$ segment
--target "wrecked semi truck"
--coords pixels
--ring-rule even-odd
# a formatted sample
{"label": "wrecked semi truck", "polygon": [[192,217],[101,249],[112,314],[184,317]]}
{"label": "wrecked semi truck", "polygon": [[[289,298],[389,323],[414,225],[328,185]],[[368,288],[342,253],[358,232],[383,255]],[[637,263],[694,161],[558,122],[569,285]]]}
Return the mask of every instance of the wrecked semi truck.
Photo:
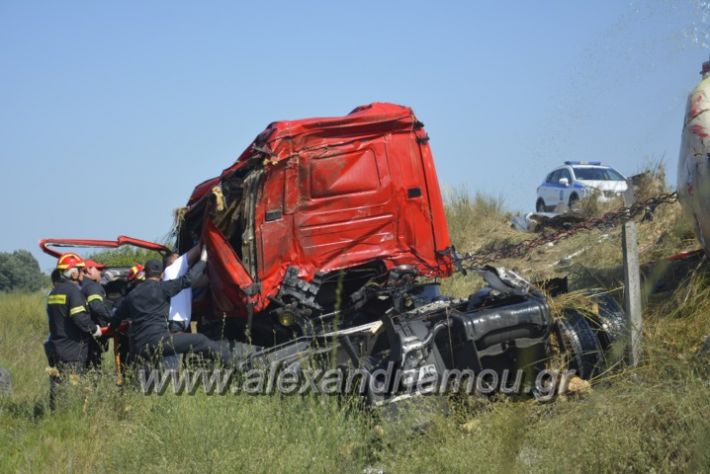
{"label": "wrecked semi truck", "polygon": [[458,257],[450,241],[442,197],[426,130],[409,107],[377,103],[359,107],[344,117],[272,122],[227,170],[196,187],[177,225],[177,245],[183,253],[201,240],[211,250],[209,295],[195,305],[195,314],[203,315],[203,331],[277,348],[264,351],[277,357],[301,356],[305,348],[337,346],[338,363],[373,367],[394,361],[401,368],[495,370],[519,368],[541,370],[557,348],[565,352],[572,367],[587,378],[606,366],[605,351],[623,334],[624,316],[611,298],[597,295],[596,317],[589,318],[569,309],[560,321],[553,320],[545,295],[513,272],[489,267],[478,270],[488,286],[465,299],[454,299],[441,294],[438,281],[453,274]]}
{"label": "wrecked semi truck", "polygon": [[436,377],[451,369],[501,374],[515,369],[534,375],[549,366],[552,358],[561,359],[585,379],[609,367],[608,352],[614,342],[625,334],[623,313],[608,296],[595,295],[592,315],[569,308],[553,319],[547,296],[512,271],[491,267],[476,269],[488,286],[462,299],[441,295],[439,282],[457,270],[457,255],[451,242],[427,133],[410,108],[379,102],[357,108],[344,117],[272,122],[230,167],[195,188],[185,208],[179,210],[175,229],[178,251],[183,253],[201,241],[209,249],[209,288],[193,300],[193,319],[199,321],[198,329],[213,338],[245,341],[261,348],[242,360],[242,367],[274,366],[297,371],[313,365],[356,369],[370,373],[387,366],[408,373],[408,379],[383,388],[389,400],[422,377]]}

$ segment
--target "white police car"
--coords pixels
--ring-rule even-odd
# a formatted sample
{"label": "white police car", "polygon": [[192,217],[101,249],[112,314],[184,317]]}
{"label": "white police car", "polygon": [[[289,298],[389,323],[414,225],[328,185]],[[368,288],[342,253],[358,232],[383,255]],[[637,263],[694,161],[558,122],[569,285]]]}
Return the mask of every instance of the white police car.
{"label": "white police car", "polygon": [[564,165],[554,170],[548,174],[544,181],[537,189],[536,212],[545,212],[563,209],[574,209],[580,200],[590,195],[596,190],[598,191],[598,199],[603,202],[611,199],[626,191],[628,187],[626,178],[613,168],[603,165],[599,162],[566,161]]}

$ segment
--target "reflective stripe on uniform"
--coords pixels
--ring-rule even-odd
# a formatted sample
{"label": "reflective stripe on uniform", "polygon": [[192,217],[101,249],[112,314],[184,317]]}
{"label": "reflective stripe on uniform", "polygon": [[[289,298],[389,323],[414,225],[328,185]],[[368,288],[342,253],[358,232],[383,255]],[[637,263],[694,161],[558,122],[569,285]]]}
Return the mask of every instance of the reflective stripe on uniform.
{"label": "reflective stripe on uniform", "polygon": [[103,299],[101,295],[95,294],[94,295],[90,295],[87,299],[87,303],[89,303],[96,300],[101,301],[103,301]]}
{"label": "reflective stripe on uniform", "polygon": [[85,312],[85,310],[84,306],[80,306],[72,308],[69,310],[70,316],[73,316],[80,313]]}
{"label": "reflective stripe on uniform", "polygon": [[67,296],[65,295],[60,294],[58,295],[49,295],[48,300],[48,304],[52,305],[53,304],[66,304],[67,300]]}

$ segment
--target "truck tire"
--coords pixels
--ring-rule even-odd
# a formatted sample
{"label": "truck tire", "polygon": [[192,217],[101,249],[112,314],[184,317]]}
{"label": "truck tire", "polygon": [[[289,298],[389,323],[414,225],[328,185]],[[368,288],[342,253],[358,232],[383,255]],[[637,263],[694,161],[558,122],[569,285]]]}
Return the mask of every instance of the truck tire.
{"label": "truck tire", "polygon": [[600,294],[592,295],[592,299],[599,305],[599,315],[601,326],[597,330],[599,340],[604,350],[608,351],[614,343],[626,337],[627,335],[627,320],[624,311],[614,298],[605,292]]}
{"label": "truck tire", "polygon": [[603,364],[605,369],[623,365],[625,353],[625,343],[629,335],[627,318],[623,310],[616,300],[607,293],[591,294],[591,299],[599,305],[598,321],[592,321],[593,328],[601,345],[603,352],[604,359]]}
{"label": "truck tire", "polygon": [[570,359],[570,369],[576,370],[576,374],[584,379],[589,379],[598,373],[600,369],[603,369],[604,353],[599,340],[595,332],[585,317],[575,310],[568,310],[566,313],[566,319],[559,322],[562,339],[565,349]]}

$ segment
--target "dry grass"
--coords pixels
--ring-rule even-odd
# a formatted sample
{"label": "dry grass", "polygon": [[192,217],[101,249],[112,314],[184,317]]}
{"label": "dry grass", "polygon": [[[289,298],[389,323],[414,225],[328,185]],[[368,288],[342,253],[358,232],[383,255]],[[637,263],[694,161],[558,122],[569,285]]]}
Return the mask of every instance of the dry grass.
{"label": "dry grass", "polygon": [[520,233],[512,229],[510,224],[511,214],[505,211],[502,200],[476,193],[473,197],[464,189],[455,189],[446,191],[444,198],[446,203],[445,207],[447,219],[450,224],[450,232],[452,240],[459,250],[471,251],[495,243],[499,243],[508,239],[520,239]]}

